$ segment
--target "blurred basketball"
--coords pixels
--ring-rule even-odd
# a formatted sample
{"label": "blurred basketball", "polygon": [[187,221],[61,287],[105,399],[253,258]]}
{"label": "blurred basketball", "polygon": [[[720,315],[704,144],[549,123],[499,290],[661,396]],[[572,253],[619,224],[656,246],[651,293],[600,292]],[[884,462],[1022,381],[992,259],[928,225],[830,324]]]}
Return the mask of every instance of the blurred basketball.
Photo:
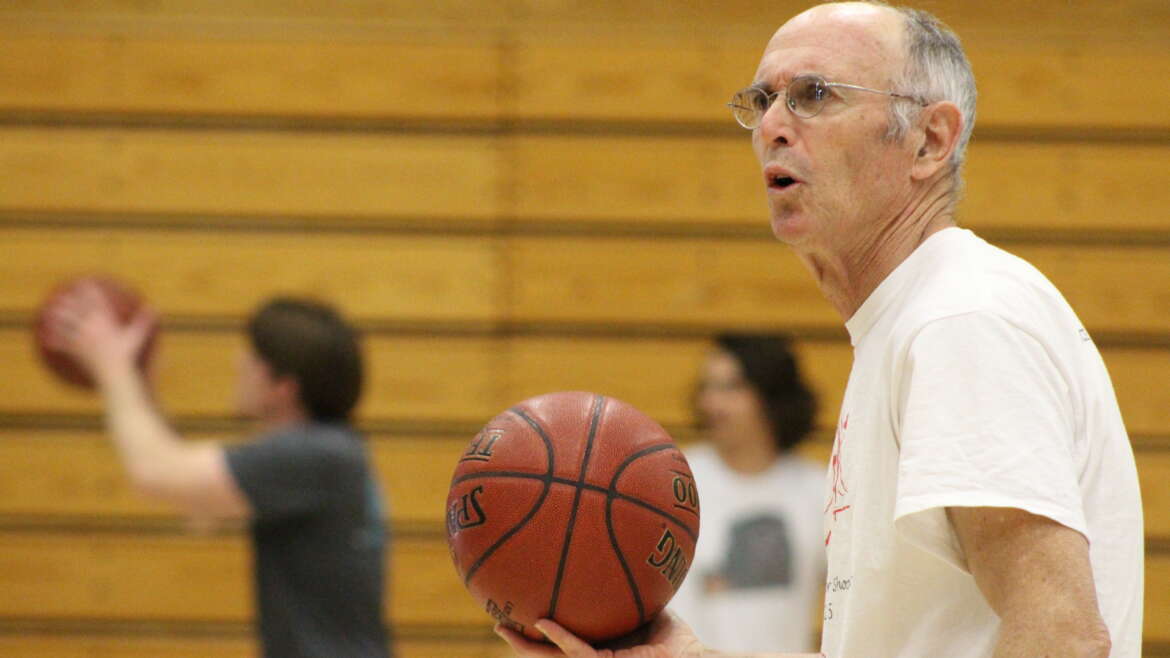
{"label": "blurred basketball", "polygon": [[[34,327],[34,338],[37,351],[45,365],[58,377],[69,384],[85,388],[92,388],[94,384],[89,372],[68,353],[57,350],[47,344],[47,317],[66,295],[76,291],[80,285],[93,284],[108,300],[117,318],[123,325],[128,324],[142,307],[143,302],[138,293],[124,283],[107,276],[88,275],[69,280],[59,285],[50,293],[37,311]],[[139,367],[145,370],[152,355],[158,327],[153,325],[138,357]]]}
{"label": "blurred basketball", "polygon": [[633,407],[612,397],[582,392],[560,392],[525,400],[492,419],[472,440],[456,466],[447,501],[447,534],[450,551],[459,575],[474,598],[497,621],[533,639],[545,639],[531,624],[541,618],[551,618],[592,644],[634,632],[663,609],[686,575],[699,531],[699,501],[692,474],[683,454],[660,425]]}

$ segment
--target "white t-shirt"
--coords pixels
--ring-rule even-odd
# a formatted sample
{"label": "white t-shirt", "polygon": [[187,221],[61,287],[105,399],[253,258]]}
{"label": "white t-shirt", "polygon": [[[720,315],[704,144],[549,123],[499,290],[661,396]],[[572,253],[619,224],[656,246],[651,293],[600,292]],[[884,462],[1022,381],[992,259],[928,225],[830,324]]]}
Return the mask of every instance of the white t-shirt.
{"label": "white t-shirt", "polygon": [[780,457],[768,470],[749,476],[736,473],[721,460],[712,446],[703,443],[686,451],[699,494],[702,513],[700,534],[689,573],[670,605],[708,646],[737,651],[814,651],[812,619],[824,581],[824,552],[821,532],[825,479],[823,465],[795,456]]}
{"label": "white t-shirt", "polygon": [[1087,536],[1099,604],[1112,638],[1114,658],[1139,658],[1142,632],[1143,528],[1136,465],[1108,375],[1097,348],[1059,292],[1032,266],[960,228],[947,228],[930,237],[878,286],[847,324],[855,352],[831,457],[824,524],[828,571],[822,651],[827,658],[984,658],[992,655],[999,622],[970,575],[944,510],[949,506],[989,506],[1019,508],[1054,520]]}

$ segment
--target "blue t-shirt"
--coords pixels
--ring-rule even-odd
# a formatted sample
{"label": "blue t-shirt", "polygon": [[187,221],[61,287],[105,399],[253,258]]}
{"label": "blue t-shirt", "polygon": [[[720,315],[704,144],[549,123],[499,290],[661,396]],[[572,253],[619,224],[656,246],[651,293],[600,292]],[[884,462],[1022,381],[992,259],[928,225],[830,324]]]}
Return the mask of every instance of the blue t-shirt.
{"label": "blue t-shirt", "polygon": [[384,621],[384,554],[388,540],[378,488],[370,467],[364,442],[349,426],[309,423],[286,428],[226,450],[227,462],[236,482],[253,506],[254,569],[264,655],[268,658],[389,658],[389,637]]}

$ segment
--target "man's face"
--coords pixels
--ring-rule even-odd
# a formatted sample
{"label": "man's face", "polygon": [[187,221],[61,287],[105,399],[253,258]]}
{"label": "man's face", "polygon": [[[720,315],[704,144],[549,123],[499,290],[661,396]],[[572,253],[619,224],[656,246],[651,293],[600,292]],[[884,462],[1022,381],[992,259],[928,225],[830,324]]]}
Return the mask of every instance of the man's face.
{"label": "man's face", "polygon": [[268,366],[249,345],[241,350],[237,360],[237,373],[236,402],[237,412],[250,419],[263,419],[273,405],[273,400],[276,393],[276,383]]}
{"label": "man's face", "polygon": [[830,81],[888,90],[903,64],[901,17],[889,10],[869,5],[841,4],[815,7],[786,23],[769,42],[753,82],[780,94],[752,134],[753,147],[763,171],[774,235],[787,243],[812,250],[839,251],[864,238],[897,212],[909,191],[909,169],[914,155],[906,143],[891,143],[887,139],[889,96],[832,87],[822,110],[810,119],[796,116],[785,107],[785,88],[795,76],[816,75]]}

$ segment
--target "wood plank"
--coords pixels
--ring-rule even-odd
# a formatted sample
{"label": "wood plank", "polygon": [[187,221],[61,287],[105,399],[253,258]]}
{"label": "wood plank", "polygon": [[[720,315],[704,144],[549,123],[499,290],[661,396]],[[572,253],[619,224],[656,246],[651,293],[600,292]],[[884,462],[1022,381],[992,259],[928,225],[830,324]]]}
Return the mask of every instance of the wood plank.
{"label": "wood plank", "polygon": [[[529,221],[620,223],[750,225],[767,235],[767,215],[760,175],[745,132],[743,137],[532,136],[502,137],[437,137],[262,133],[242,131],[171,132],[155,130],[0,128],[0,211],[214,214],[329,218],[338,221],[372,221],[399,218],[428,218],[491,223],[509,217]],[[967,197],[960,210],[962,220],[971,227],[1022,230],[1166,230],[1166,218],[1155,210],[1166,198],[1159,172],[1170,168],[1170,148],[1147,144],[1079,144],[990,142],[973,144],[969,163]]]}
{"label": "wood plank", "polygon": [[[482,422],[504,407],[508,399],[499,381],[506,364],[499,341],[481,337],[371,336],[365,342],[368,370],[367,389],[359,408],[360,417],[465,422]],[[160,399],[169,414],[228,416],[234,414],[232,399],[235,388],[234,359],[242,348],[242,338],[226,333],[164,332],[159,343],[158,386]],[[0,329],[0,359],[10,376],[0,379],[0,413],[63,414],[96,413],[100,407],[94,395],[59,384],[37,359],[29,331],[21,329]]]}
{"label": "wood plank", "polygon": [[[809,6],[797,0],[732,0],[716,3],[691,3],[675,6],[649,0],[601,0],[585,3],[564,0],[535,3],[518,0],[505,0],[487,5],[469,0],[441,0],[424,5],[402,0],[385,0],[375,3],[332,3],[327,0],[311,0],[294,3],[254,3],[209,6],[198,0],[166,0],[144,4],[128,0],[80,0],[63,4],[55,0],[11,0],[0,7],[0,15],[15,21],[70,21],[92,31],[113,23],[130,32],[166,28],[191,22],[205,30],[258,30],[281,25],[306,31],[333,32],[354,25],[396,26],[546,30],[566,27],[659,30],[749,30],[765,39],[781,22]],[[975,6],[960,0],[935,0],[929,7],[962,34],[969,30],[996,30],[1020,33],[1028,31],[1041,34],[1100,32],[1125,35],[1164,31],[1170,24],[1170,11],[1161,0],[1125,0],[1115,4],[1042,2],[1021,3],[1010,0],[988,0]]]}
{"label": "wood plank", "polygon": [[12,211],[214,214],[336,218],[351,221],[401,217],[487,220],[499,215],[499,161],[492,140],[479,137],[434,137],[232,131],[226,130],[185,131],[0,127],[0,209]]}
{"label": "wood plank", "polygon": [[[731,122],[722,101],[751,79],[767,36],[750,43],[740,34],[675,35],[632,41],[615,34],[522,36],[511,44],[450,39],[426,42],[402,36],[372,41],[311,38],[253,39],[29,34],[13,27],[0,43],[0,110],[89,113],[494,120],[503,116],[530,119],[646,120]],[[979,128],[1011,126],[1153,129],[1168,127],[1166,116],[1144,109],[1170,104],[1170,59],[1158,42],[1134,40],[1119,41],[1099,33],[1051,39],[1025,39],[998,33],[977,32],[963,37],[980,85]],[[1135,69],[1146,72],[1145,102],[1115,105],[1103,116],[1097,100],[1128,94],[1125,81]]]}
{"label": "wood plank", "polygon": [[[134,493],[107,438],[100,432],[0,429],[0,515],[51,522],[55,517],[67,522],[80,517],[132,520],[177,519],[174,509],[148,500]],[[459,456],[466,450],[470,437],[458,436],[440,437],[376,436],[369,439],[369,448],[382,489],[387,496],[392,524],[441,527],[448,485]],[[1170,489],[1162,485],[1170,479],[1170,451],[1142,450],[1140,443],[1136,453],[1144,506],[1146,535],[1170,539]],[[832,447],[829,440],[811,440],[801,446],[802,455],[824,464]],[[226,437],[196,435],[195,439]]]}
{"label": "wood plank", "polygon": [[243,318],[273,294],[299,294],[330,301],[354,321],[495,321],[501,315],[503,265],[496,240],[482,237],[296,232],[197,230],[27,228],[0,225],[0,243],[4,244],[7,257],[0,261],[0,311],[33,313],[56,284],[79,273],[102,272],[122,279],[135,287],[163,315],[232,317]]}
{"label": "wood plank", "polygon": [[[761,235],[767,235],[767,210],[760,173],[746,131],[742,137],[657,137],[541,136],[519,137],[510,142],[516,157],[514,215],[519,219],[548,221],[567,220],[604,223],[699,224],[721,223],[758,226]],[[973,142],[969,155],[966,197],[960,207],[960,220],[970,227],[1021,230],[1166,230],[1165,214],[1155,210],[1165,201],[1165,185],[1159,173],[1170,169],[1170,149],[1157,145],[1142,144]]]}
{"label": "wood plank", "polygon": [[[30,633],[18,635],[0,635],[0,654],[25,658],[156,658],[160,656],[171,658],[254,658],[257,654],[256,644],[252,639],[233,637],[206,637],[178,635],[159,637],[125,634],[97,634],[86,636],[68,636]],[[443,637],[443,631],[437,631],[434,639],[396,637],[394,648],[398,658],[503,658],[510,655],[506,644],[497,639],[470,640],[460,636]]]}
{"label": "wood plank", "polygon": [[[1170,451],[1159,450],[1139,451],[1135,453],[1141,486],[1142,503],[1144,510],[1144,525],[1146,537],[1170,538],[1170,487],[1165,486],[1170,480]],[[1170,629],[1166,632],[1170,635]],[[1169,586],[1170,581],[1166,581]]]}
{"label": "wood plank", "polygon": [[[557,390],[589,390],[616,396],[636,406],[665,425],[677,426],[690,423],[689,396],[695,372],[708,345],[704,339],[615,338],[587,336],[435,337],[375,335],[367,342],[370,380],[359,414],[366,419],[401,419],[481,424],[507,406],[527,397]],[[242,340],[233,335],[174,332],[163,335],[159,372],[160,397],[170,414],[223,416],[232,414],[229,402],[234,385],[232,360]],[[0,329],[0,361],[8,367],[10,376],[0,380],[0,414],[97,413],[97,400],[91,395],[59,385],[37,361],[26,329]],[[1148,385],[1170,370],[1170,348],[1109,347],[1103,350],[1130,433],[1139,435],[1170,436],[1170,408],[1164,388]],[[821,397],[820,427],[833,427],[853,355],[845,342],[806,342],[796,345],[811,383]]]}
{"label": "wood plank", "polygon": [[[704,33],[649,37],[642,35],[635,42],[618,34],[570,37],[545,35],[522,38],[515,50],[516,87],[505,99],[508,114],[524,118],[557,119],[702,121],[732,123],[724,104],[734,91],[751,83],[770,32],[750,41],[741,34]],[[1166,113],[1150,112],[1138,102],[1103,112],[1098,99],[1127,95],[1127,79],[1135,69],[1149,73],[1149,107],[1170,106],[1170,62],[1163,43],[1155,39],[1120,41],[1101,31],[1052,39],[1022,38],[1018,34],[995,31],[960,35],[970,58],[980,92],[976,132],[1025,127],[1056,129],[1088,128],[1165,129],[1170,123]]]}
{"label": "wood plank", "polygon": [[1145,585],[1144,638],[1146,642],[1170,642],[1170,555],[1163,553],[1154,554],[1147,552],[1145,567]]}
{"label": "wood plank", "polygon": [[[705,340],[644,338],[632,339],[585,337],[563,338],[528,337],[513,339],[510,350],[509,387],[516,401],[555,390],[586,390],[611,395],[630,403],[659,422],[669,426],[681,426],[693,423],[690,401],[698,367],[710,345]],[[834,427],[852,355],[848,344],[807,342],[796,345],[796,350],[804,365],[805,375],[822,400],[819,422],[824,427]]]}
{"label": "wood plank", "polygon": [[[0,616],[27,619],[57,619],[237,622],[253,619],[248,541],[242,536],[216,537],[87,533],[0,532]],[[462,625],[488,627],[490,620],[463,587],[450,560],[445,539],[394,538],[386,584],[389,595],[389,619],[396,624]]]}
{"label": "wood plank", "polygon": [[[755,327],[804,326],[839,329],[843,323],[835,310],[824,300],[812,276],[787,247],[767,238],[757,241],[650,237],[592,238],[520,237],[508,241],[510,317],[522,322],[682,325]],[[1170,286],[1170,249],[1163,247],[1106,247],[1090,245],[1018,246],[1009,244],[1004,247],[1028,260],[1052,278],[1090,330],[1118,332],[1170,332]]]}
{"label": "wood plank", "polygon": [[[594,238],[534,237],[512,238],[378,234],[366,235],[248,231],[32,228],[0,225],[0,241],[9,247],[10,257],[0,262],[0,312],[33,313],[54,284],[77,273],[103,271],[132,283],[165,315],[242,317],[271,294],[301,294],[331,300],[356,321],[458,322],[603,323],[610,325],[657,325],[840,328],[840,317],[824,300],[809,273],[788,248],[766,237],[758,241],[650,237]],[[1169,332],[1170,316],[1161,310],[1170,305],[1170,249],[1163,247],[1076,245],[1037,246],[1008,244],[1004,246],[1034,264],[1054,281],[1090,330],[1117,332]]]}
{"label": "wood plank", "polygon": [[[0,615],[25,619],[171,620],[244,622],[251,617],[243,539],[202,539],[183,537],[88,536],[0,532],[0,611]],[[444,540],[399,540],[395,543],[391,619],[398,624],[482,625],[486,629],[488,619],[462,587],[449,561]],[[1146,559],[1145,640],[1163,642],[1170,639],[1170,587],[1170,555],[1152,552]]]}
{"label": "wood plank", "polygon": [[253,658],[257,655],[256,644],[251,638],[192,637],[177,636],[157,637],[137,637],[130,635],[111,636],[103,634],[69,636],[31,633],[15,635],[0,635],[0,654],[28,658],[153,658],[159,656],[174,658],[205,658],[209,656],[220,658]]}
{"label": "wood plank", "polygon": [[123,36],[32,35],[10,30],[0,42],[0,109],[27,111],[49,110],[82,113],[251,115],[313,117],[464,119],[497,117],[500,80],[499,57],[493,45],[462,42],[310,40],[231,40],[208,38],[127,38]]}
{"label": "wood plank", "polygon": [[[12,516],[51,522],[55,517],[66,522],[79,518],[147,521],[178,518],[177,510],[169,506],[151,501],[137,494],[131,486],[116,452],[106,435],[100,431],[0,429],[0,516]],[[443,522],[448,484],[459,457],[466,449],[471,436],[429,437],[396,436],[376,437],[368,439],[368,447],[383,491],[389,502],[390,521],[395,524],[429,524],[438,529]],[[187,438],[235,441],[237,436],[195,434]]]}
{"label": "wood plank", "polygon": [[613,325],[682,325],[758,327],[794,326],[841,327],[840,315],[824,299],[810,273],[788,247],[768,238],[756,241],[706,239],[674,239],[659,237],[589,238],[551,237],[513,238],[508,244],[511,317],[520,322],[586,322]]}

